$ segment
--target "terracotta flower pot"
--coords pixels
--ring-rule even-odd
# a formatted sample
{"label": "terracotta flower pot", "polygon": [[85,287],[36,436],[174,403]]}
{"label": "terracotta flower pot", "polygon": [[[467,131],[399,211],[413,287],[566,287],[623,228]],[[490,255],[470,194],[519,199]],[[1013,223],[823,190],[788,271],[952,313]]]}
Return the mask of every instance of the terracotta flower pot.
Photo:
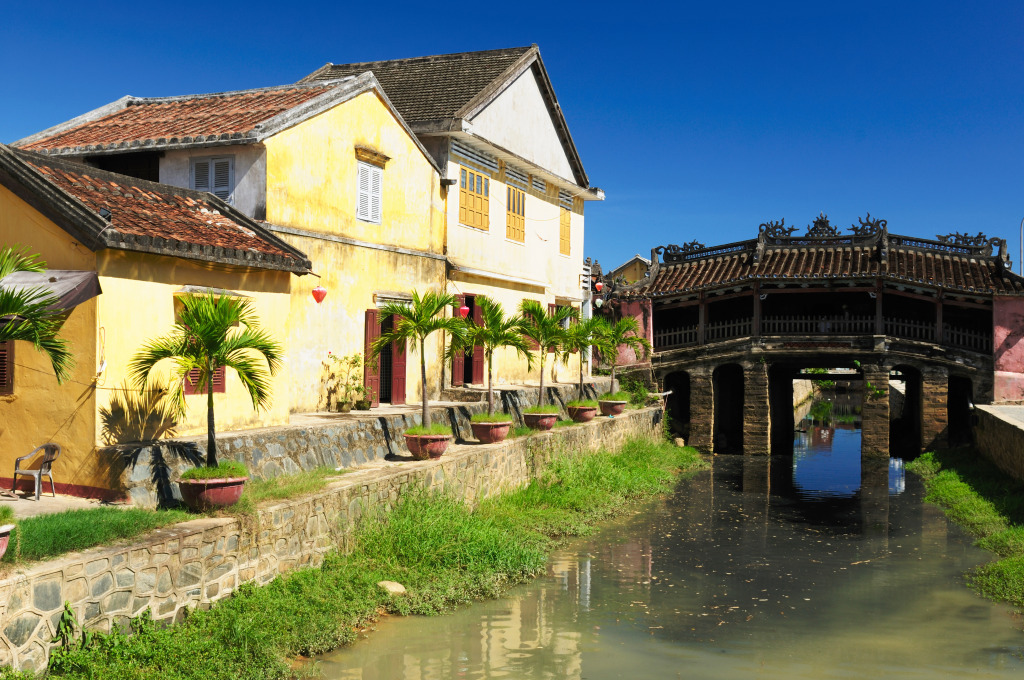
{"label": "terracotta flower pot", "polygon": [[435,459],[439,459],[447,448],[451,440],[451,435],[414,435],[404,434],[406,443],[411,455],[418,460]]}
{"label": "terracotta flower pot", "polygon": [[199,512],[214,508],[230,506],[238,502],[243,491],[244,485],[248,478],[244,477],[186,480],[180,480],[178,483],[183,503],[191,510]]}
{"label": "terracotta flower pot", "polygon": [[597,407],[583,406],[568,406],[567,408],[569,415],[574,422],[583,423],[591,421],[595,416],[597,411]]}
{"label": "terracotta flower pot", "polygon": [[551,430],[558,418],[558,414],[534,413],[525,413],[523,416],[525,422],[528,427],[538,430]]}
{"label": "terracotta flower pot", "polygon": [[13,524],[0,526],[0,559],[5,554],[9,543],[10,534],[16,526]]}
{"label": "terracotta flower pot", "polygon": [[628,401],[613,401],[599,400],[599,406],[603,415],[608,416],[620,415],[624,410],[625,407],[628,403]]}
{"label": "terracotta flower pot", "polygon": [[482,444],[488,444],[502,442],[507,436],[511,427],[511,422],[471,422],[471,427],[475,438]]}

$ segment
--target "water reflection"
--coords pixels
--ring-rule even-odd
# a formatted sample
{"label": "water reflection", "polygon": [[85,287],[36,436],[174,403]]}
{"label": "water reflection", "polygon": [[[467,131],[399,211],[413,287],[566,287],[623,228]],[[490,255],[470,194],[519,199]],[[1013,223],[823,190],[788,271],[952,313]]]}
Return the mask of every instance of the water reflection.
{"label": "water reflection", "polygon": [[675,494],[554,555],[546,576],[498,601],[481,603],[444,617],[387,619],[369,638],[324,659],[325,677],[350,680],[465,678],[774,678],[898,677],[905,678],[1010,678],[1023,672],[1020,625],[1006,608],[979,600],[962,585],[961,572],[986,559],[935,507],[923,505],[920,485],[884,460],[858,463],[855,494],[806,493],[816,485],[834,491],[835,483],[808,482],[786,458],[715,456],[711,469],[681,483]]}

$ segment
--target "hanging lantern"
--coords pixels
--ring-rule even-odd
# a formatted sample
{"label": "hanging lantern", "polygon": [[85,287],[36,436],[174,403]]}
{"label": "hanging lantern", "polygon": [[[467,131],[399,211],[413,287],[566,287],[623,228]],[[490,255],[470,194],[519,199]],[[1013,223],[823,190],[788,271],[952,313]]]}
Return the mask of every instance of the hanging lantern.
{"label": "hanging lantern", "polygon": [[464,319],[468,316],[470,310],[468,306],[463,302],[459,310],[460,317]]}
{"label": "hanging lantern", "polygon": [[327,293],[327,289],[319,285],[313,289],[312,289],[311,293],[317,304],[320,304],[325,298]]}
{"label": "hanging lantern", "polygon": [[594,286],[594,289],[598,292],[600,292],[603,288],[603,282],[599,281],[597,281]]}
{"label": "hanging lantern", "polygon": [[604,301],[603,298],[597,298],[594,302],[594,306],[599,309],[603,306]]}

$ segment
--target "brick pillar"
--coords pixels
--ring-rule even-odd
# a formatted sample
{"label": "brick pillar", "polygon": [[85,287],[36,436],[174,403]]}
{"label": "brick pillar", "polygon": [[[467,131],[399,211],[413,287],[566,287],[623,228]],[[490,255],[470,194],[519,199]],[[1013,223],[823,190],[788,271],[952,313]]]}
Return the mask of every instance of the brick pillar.
{"label": "brick pillar", "polygon": [[949,385],[949,376],[947,367],[931,366],[922,370],[921,429],[921,442],[923,451],[927,451],[946,447],[948,443],[948,406],[947,401]]}
{"label": "brick pillar", "polygon": [[690,371],[690,435],[687,444],[694,447],[703,452],[711,452],[713,444],[714,420],[714,406],[712,372],[714,367],[698,367]]}
{"label": "brick pillar", "polygon": [[770,408],[768,382],[768,364],[758,362],[744,368],[743,421],[743,454],[748,455],[768,455],[770,451]]}
{"label": "brick pillar", "polygon": [[[890,416],[889,397],[889,367],[873,365],[863,365],[862,372],[865,380],[864,401],[862,408],[862,457],[889,457],[889,420]],[[883,391],[875,396],[878,390]]]}

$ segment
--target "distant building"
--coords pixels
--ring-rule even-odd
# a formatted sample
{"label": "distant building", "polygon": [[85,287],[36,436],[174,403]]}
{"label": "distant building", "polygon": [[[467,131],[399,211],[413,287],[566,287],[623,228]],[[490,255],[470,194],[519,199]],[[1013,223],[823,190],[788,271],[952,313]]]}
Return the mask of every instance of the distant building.
{"label": "distant building", "polygon": [[627,284],[635,283],[646,276],[650,268],[651,260],[643,257],[638,253],[630,259],[618,267],[610,271],[607,275],[608,281],[616,281],[621,280]]}

